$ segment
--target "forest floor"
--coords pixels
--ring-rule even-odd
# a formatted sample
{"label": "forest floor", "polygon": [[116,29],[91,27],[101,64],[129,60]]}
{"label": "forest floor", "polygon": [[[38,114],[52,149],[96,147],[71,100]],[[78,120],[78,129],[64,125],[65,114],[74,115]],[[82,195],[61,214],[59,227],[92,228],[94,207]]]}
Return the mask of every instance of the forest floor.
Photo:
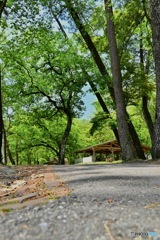
{"label": "forest floor", "polygon": [[61,197],[59,196],[64,196],[69,195],[70,191],[68,187],[59,179],[53,171],[51,166],[38,165],[32,166],[14,166],[10,167],[2,165],[0,165],[0,213],[8,212],[13,209],[23,208],[27,206],[42,204],[46,202],[51,199],[55,199]]}

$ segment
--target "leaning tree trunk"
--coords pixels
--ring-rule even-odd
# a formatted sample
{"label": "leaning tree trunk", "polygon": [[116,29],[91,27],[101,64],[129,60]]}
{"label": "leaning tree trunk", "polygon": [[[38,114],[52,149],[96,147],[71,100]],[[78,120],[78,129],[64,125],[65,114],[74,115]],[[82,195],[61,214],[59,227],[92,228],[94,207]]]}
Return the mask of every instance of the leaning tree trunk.
{"label": "leaning tree trunk", "polygon": [[142,107],[143,115],[147,125],[149,132],[151,140],[152,143],[154,140],[154,133],[153,135],[154,131],[154,127],[153,123],[148,107],[148,101],[149,101],[147,96],[143,96],[142,99]]}
{"label": "leaning tree trunk", "polygon": [[65,153],[67,140],[69,136],[71,130],[72,122],[72,117],[70,113],[69,112],[65,115],[67,115],[67,123],[62,139],[60,147],[59,156],[59,164],[64,165],[65,163]]}
{"label": "leaning tree trunk", "polygon": [[2,147],[2,156],[3,160],[2,160],[5,165],[7,165],[7,147],[6,136],[6,132],[3,124],[3,132]]}
{"label": "leaning tree trunk", "polygon": [[1,17],[3,12],[6,6],[7,0],[3,0],[1,1],[0,2],[0,19]]}
{"label": "leaning tree trunk", "polygon": [[[153,137],[154,127],[150,112],[149,113],[148,104],[148,94],[146,93],[144,93],[142,97],[142,110],[144,118],[148,128],[151,140],[152,141],[153,141]],[[140,39],[140,60],[141,74],[144,76],[148,76],[149,70],[149,54],[148,52],[147,56],[146,66],[144,66],[144,55],[142,38],[143,36],[141,32]],[[147,82],[147,79],[146,80]]]}
{"label": "leaning tree trunk", "polygon": [[18,146],[18,142],[16,142],[16,165],[20,164],[19,163],[19,157]]}
{"label": "leaning tree trunk", "polygon": [[9,159],[12,165],[16,165],[15,161],[12,156],[12,154],[10,150],[9,144],[7,138],[6,139],[6,146]]}
{"label": "leaning tree trunk", "polygon": [[155,64],[156,80],[156,109],[155,118],[154,129],[152,147],[152,155],[153,159],[159,159],[160,157],[160,0],[150,0],[151,20],[152,33],[153,47],[153,52]]}
{"label": "leaning tree trunk", "polygon": [[143,149],[141,145],[141,143],[139,139],[138,135],[132,122],[133,121],[129,121],[128,119],[129,119],[129,114],[127,113],[128,118],[127,119],[128,123],[129,132],[131,136],[134,147],[135,147],[138,158],[145,160],[146,159]]}
{"label": "leaning tree trunk", "polygon": [[120,67],[120,62],[118,54],[118,50],[116,40],[115,32],[115,28],[113,20],[113,12],[110,0],[104,0],[106,13],[107,15],[107,32],[109,44],[109,48],[111,60],[111,64],[113,79],[114,92],[115,98],[116,108],[117,122],[120,141],[120,143],[122,150],[122,156],[125,161],[137,158],[136,150],[132,142],[127,121],[127,114],[125,104],[125,100],[123,91],[122,86],[122,79]]}

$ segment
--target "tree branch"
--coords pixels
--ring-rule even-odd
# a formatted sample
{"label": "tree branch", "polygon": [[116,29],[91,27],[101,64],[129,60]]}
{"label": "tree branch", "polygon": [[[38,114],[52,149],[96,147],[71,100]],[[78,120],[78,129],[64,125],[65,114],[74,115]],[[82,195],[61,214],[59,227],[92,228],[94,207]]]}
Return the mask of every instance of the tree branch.
{"label": "tree branch", "polygon": [[3,0],[5,1],[0,1],[0,19],[1,17],[3,12],[6,6],[7,0]]}
{"label": "tree branch", "polygon": [[27,147],[21,149],[21,151],[28,150],[26,149],[37,147],[45,147],[50,149],[56,153],[58,156],[59,153],[56,149],[49,144],[45,142],[41,141],[40,143],[28,145]]}
{"label": "tree branch", "polygon": [[146,5],[146,1],[144,0],[142,0],[143,8],[144,13],[149,23],[151,24],[151,19],[148,13],[147,14]]}
{"label": "tree branch", "polygon": [[18,64],[22,67],[27,71],[27,75],[28,75],[31,81],[31,85],[33,86],[34,85],[33,81],[34,83],[34,80],[30,73],[30,72],[26,66],[20,61],[19,61],[13,57],[13,58],[17,64]]}

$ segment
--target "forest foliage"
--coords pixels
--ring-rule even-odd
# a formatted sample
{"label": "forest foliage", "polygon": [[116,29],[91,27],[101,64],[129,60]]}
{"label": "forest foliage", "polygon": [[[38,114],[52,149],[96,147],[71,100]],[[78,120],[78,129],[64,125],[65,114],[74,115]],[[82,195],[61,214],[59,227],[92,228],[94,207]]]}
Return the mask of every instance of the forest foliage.
{"label": "forest foliage", "polygon": [[[137,0],[106,1],[80,0],[36,0],[9,0],[1,1],[0,12],[1,19],[0,58],[1,115],[0,123],[1,127],[2,151],[1,162],[16,164],[32,164],[43,163],[57,157],[60,164],[64,164],[66,158],[73,164],[75,157],[74,151],[83,147],[117,138],[122,148],[122,156],[125,161],[135,158],[144,158],[144,154],[139,143],[152,146],[152,157],[156,159],[160,158],[160,136],[159,111],[160,79],[159,70],[156,64],[159,60],[158,53],[160,47],[157,42],[158,37],[154,16],[160,21],[160,12],[154,12],[159,1]],[[88,119],[82,119],[85,111],[85,96],[88,90],[96,97],[94,104],[95,110]]]}

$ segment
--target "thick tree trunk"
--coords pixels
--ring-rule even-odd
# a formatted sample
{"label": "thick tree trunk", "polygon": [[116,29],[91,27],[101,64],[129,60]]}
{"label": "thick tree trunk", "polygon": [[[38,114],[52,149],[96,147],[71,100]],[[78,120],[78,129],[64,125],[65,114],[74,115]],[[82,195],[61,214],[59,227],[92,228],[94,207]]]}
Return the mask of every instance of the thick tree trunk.
{"label": "thick tree trunk", "polygon": [[153,159],[159,159],[160,157],[160,0],[150,0],[151,24],[152,30],[153,48],[153,52],[155,64],[156,78],[156,109],[155,118],[154,129],[152,147],[152,155]]}
{"label": "thick tree trunk", "polygon": [[117,120],[120,143],[122,150],[122,156],[125,161],[137,158],[136,150],[133,144],[129,131],[129,129],[127,121],[127,115],[124,96],[122,88],[122,79],[120,67],[120,63],[118,54],[118,50],[116,41],[115,30],[113,19],[113,13],[112,9],[111,2],[110,0],[104,0],[106,13],[107,13],[107,33],[108,37],[110,54],[111,60],[111,64],[113,79],[114,91],[116,107]]}

